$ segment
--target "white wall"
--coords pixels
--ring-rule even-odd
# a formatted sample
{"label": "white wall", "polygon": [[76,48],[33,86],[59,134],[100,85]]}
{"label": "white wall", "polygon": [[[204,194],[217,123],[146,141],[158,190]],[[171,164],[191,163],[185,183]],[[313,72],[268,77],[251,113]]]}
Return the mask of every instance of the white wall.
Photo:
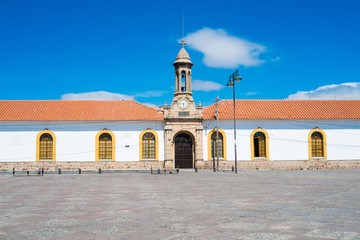
{"label": "white wall", "polygon": [[[269,160],[308,160],[308,135],[311,129],[318,127],[325,132],[327,140],[327,160],[341,160],[360,159],[360,120],[236,120],[237,132],[237,156],[238,160],[251,160],[250,145],[250,136],[252,131],[259,127],[265,129],[269,135]],[[233,120],[221,120],[219,123],[219,128],[226,132],[227,144],[227,160],[234,160],[234,145]],[[206,120],[204,123],[204,159],[208,159],[208,148],[207,139],[209,131],[216,127],[216,120]]]}
{"label": "white wall", "polygon": [[[54,132],[56,139],[56,161],[95,161],[95,139],[97,132],[105,128],[112,131],[115,135],[116,151],[115,153],[116,161],[139,161],[139,136],[142,131],[149,128],[157,132],[159,139],[159,160],[164,160],[164,123],[160,121],[149,121],[147,122],[99,122],[95,123],[81,122],[47,122],[4,122],[0,123],[0,162],[9,161],[15,161],[20,162],[36,160],[36,138],[38,133],[46,128]],[[129,147],[124,146],[129,145]]]}
{"label": "white wall", "polygon": [[[158,121],[150,121],[146,122],[99,122],[95,123],[79,122],[39,122],[0,122],[0,162],[9,161],[16,161],[20,162],[36,160],[36,137],[39,132],[47,128],[55,133],[57,142],[56,147],[57,161],[95,161],[95,135],[102,129],[107,128],[115,133],[116,141],[115,161],[139,161],[139,136],[142,131],[148,128],[155,130],[159,138],[159,161],[164,160],[164,122]],[[360,159],[360,121],[354,120],[280,120],[237,120],[237,146],[238,160],[250,160],[250,133],[259,126],[269,133],[269,160],[308,160],[308,134],[311,129],[318,127],[325,131],[327,140],[327,160],[341,160]],[[233,120],[221,120],[219,127],[226,132],[227,144],[227,160],[234,160],[233,127]],[[204,149],[204,160],[208,159],[207,139],[209,131],[217,125],[215,120],[205,120],[204,127],[203,145]]]}

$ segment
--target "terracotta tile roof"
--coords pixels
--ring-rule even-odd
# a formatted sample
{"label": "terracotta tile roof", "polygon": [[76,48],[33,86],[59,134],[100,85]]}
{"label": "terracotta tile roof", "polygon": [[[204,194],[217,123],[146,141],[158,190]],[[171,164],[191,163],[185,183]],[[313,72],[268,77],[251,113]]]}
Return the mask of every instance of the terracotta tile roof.
{"label": "terracotta tile roof", "polygon": [[[164,118],[163,113],[159,113],[157,108],[149,107],[134,101],[102,101],[46,100],[34,100],[14,101],[0,100],[0,121],[162,121]],[[360,100],[236,100],[236,118],[239,119],[360,119]],[[219,119],[233,119],[233,100],[223,100],[219,102]],[[216,104],[204,108],[203,115],[203,119],[215,119],[216,113]]]}
{"label": "terracotta tile roof", "polygon": [[156,109],[146,106],[135,101],[96,101],[88,100],[84,101],[64,100],[34,100],[14,101],[0,100],[0,121],[145,121],[160,121],[164,119],[163,114],[158,112]]}
{"label": "terracotta tile roof", "polygon": [[[236,118],[239,119],[360,119],[360,100],[236,100]],[[219,119],[233,119],[233,100],[223,100],[219,102]],[[216,104],[204,108],[203,115],[203,119],[216,119]]]}

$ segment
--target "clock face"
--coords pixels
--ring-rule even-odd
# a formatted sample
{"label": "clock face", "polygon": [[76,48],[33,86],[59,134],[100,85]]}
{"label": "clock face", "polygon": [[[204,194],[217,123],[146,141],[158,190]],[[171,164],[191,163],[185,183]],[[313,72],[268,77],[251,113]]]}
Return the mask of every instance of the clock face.
{"label": "clock face", "polygon": [[179,108],[182,109],[186,109],[188,105],[188,101],[184,99],[183,98],[180,102],[179,100]]}

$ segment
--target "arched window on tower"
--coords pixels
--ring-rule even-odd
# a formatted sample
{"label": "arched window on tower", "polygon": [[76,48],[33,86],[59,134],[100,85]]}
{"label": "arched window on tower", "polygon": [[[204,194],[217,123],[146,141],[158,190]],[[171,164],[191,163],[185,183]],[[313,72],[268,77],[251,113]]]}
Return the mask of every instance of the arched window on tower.
{"label": "arched window on tower", "polygon": [[150,132],[146,133],[145,133],[142,138],[142,159],[155,159],[156,146],[155,145],[155,135]]}
{"label": "arched window on tower", "polygon": [[181,92],[186,92],[186,74],[184,70],[182,73],[181,71]]}
{"label": "arched window on tower", "polygon": [[254,140],[253,138],[254,144],[254,157],[266,158],[266,141],[265,134],[261,132],[256,132],[254,135]]}
{"label": "arched window on tower", "polygon": [[218,135],[218,139],[217,136],[217,135],[216,131],[212,133],[211,138],[211,153],[212,159],[217,158],[218,155],[220,159],[221,158],[224,158],[223,143],[223,137],[221,133],[219,131]]}
{"label": "arched window on tower", "polygon": [[324,157],[324,143],[322,134],[319,132],[313,132],[311,136],[311,149],[312,157]]}
{"label": "arched window on tower", "polygon": [[42,160],[53,160],[53,138],[49,133],[45,133],[40,136],[40,140],[39,159]]}
{"label": "arched window on tower", "polygon": [[99,159],[104,159],[109,160],[107,159],[112,159],[112,138],[110,134],[108,133],[102,133],[99,138]]}

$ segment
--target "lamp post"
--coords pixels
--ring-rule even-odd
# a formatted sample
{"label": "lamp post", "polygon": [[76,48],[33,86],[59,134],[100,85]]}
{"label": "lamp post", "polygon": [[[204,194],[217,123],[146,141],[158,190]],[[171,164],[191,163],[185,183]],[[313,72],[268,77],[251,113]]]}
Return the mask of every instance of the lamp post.
{"label": "lamp post", "polygon": [[234,142],[235,160],[235,173],[237,173],[237,157],[236,140],[236,123],[235,106],[235,82],[241,82],[239,81],[243,79],[239,76],[238,70],[237,70],[229,76],[229,79],[226,85],[233,88],[233,103],[234,121]]}

